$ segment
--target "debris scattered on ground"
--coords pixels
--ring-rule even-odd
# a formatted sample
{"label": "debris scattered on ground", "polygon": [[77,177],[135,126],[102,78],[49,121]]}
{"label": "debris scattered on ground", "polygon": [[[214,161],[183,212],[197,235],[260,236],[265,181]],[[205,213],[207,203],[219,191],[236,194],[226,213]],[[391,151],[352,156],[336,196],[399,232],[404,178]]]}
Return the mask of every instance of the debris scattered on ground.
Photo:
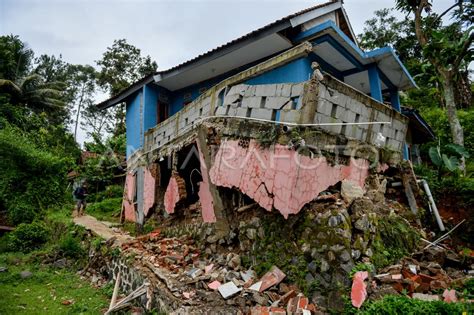
{"label": "debris scattered on ground", "polygon": [[234,283],[234,282],[231,281],[220,286],[218,288],[219,293],[221,294],[224,299],[227,299],[233,296],[241,291],[242,289],[237,287]]}
{"label": "debris scattered on ground", "polygon": [[260,293],[275,285],[279,284],[286,276],[278,267],[274,266],[272,266],[270,270],[260,279],[262,283],[259,289]]}
{"label": "debris scattered on ground", "polygon": [[[450,288],[457,286],[462,285],[463,281],[469,277],[469,269],[473,268],[471,257],[462,257],[454,252],[438,246],[432,246],[403,259],[397,264],[389,266],[380,270],[378,274],[373,277],[375,285],[371,285],[370,292],[371,297],[378,298],[382,295],[388,293],[393,294],[399,293],[407,294],[411,297],[427,301],[436,300],[443,300],[447,302],[457,302],[456,290]],[[443,292],[441,296],[439,292]]]}
{"label": "debris scattered on ground", "polygon": [[20,272],[20,276],[22,279],[26,279],[32,277],[33,273],[32,275],[32,272],[25,270],[27,271],[24,271]]}

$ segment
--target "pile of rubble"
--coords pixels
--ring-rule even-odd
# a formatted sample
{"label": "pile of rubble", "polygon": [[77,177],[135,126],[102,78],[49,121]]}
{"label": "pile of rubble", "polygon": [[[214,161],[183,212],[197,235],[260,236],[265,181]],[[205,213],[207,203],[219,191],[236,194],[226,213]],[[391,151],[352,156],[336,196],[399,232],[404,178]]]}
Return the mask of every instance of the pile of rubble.
{"label": "pile of rubble", "polygon": [[201,304],[231,307],[247,313],[250,309],[251,314],[286,314],[285,312],[296,314],[310,314],[315,312],[317,308],[300,292],[296,286],[286,284],[281,281],[287,276],[278,267],[274,266],[264,275],[260,279],[254,270],[242,267],[241,257],[235,253],[219,253],[209,256],[201,255],[193,239],[188,237],[172,238],[161,238],[159,231],[155,231],[143,237],[122,245],[123,252],[134,257],[135,261],[141,261],[161,279],[176,298],[183,300],[183,304],[194,306]]}
{"label": "pile of rubble", "polygon": [[132,241],[122,245],[122,250],[132,250],[137,254],[146,257],[147,261],[159,268],[164,268],[169,271],[178,272],[182,271],[187,266],[194,263],[198,259],[200,252],[194,245],[194,240],[188,237],[174,238],[160,238],[160,230],[156,230],[146,235],[139,237]]}
{"label": "pile of rubble", "polygon": [[[352,289],[352,302],[354,306],[360,307],[364,301],[366,297],[373,300],[379,299],[388,294],[403,294],[418,299],[429,301],[437,301],[442,300],[446,302],[457,302],[459,297],[459,292],[452,288],[462,287],[465,281],[474,276],[474,257],[457,254],[440,246],[427,248],[401,260],[398,264],[392,265],[380,270],[378,274],[371,275],[367,272],[360,271],[355,274]],[[361,284],[367,278],[369,285]]]}

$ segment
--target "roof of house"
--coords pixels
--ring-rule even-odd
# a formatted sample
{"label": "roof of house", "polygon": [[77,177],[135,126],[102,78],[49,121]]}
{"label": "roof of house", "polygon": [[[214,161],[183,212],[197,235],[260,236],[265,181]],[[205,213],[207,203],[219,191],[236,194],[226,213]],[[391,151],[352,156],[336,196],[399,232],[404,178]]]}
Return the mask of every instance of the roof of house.
{"label": "roof of house", "polygon": [[[377,65],[383,91],[400,89],[401,90],[417,86],[411,76],[390,47],[385,47],[368,52],[361,50],[357,44],[355,37],[342,5],[342,0],[332,0],[289,15],[185,62],[166,70],[151,74],[134,83],[116,95],[98,104],[99,108],[103,109],[122,102],[135,93],[144,85],[153,83],[170,91],[175,91],[243,68],[287,50],[304,41],[310,42],[313,46],[312,56],[321,64],[323,68],[350,85],[365,93],[370,93],[370,83],[368,71],[368,67],[373,64]],[[328,16],[334,12],[333,17]]]}
{"label": "roof of house", "polygon": [[413,130],[412,137],[413,143],[417,143],[417,144],[429,142],[430,141],[436,139],[436,135],[430,126],[423,118],[417,109],[414,109],[402,106],[401,110],[403,114],[409,118],[409,128]]}
{"label": "roof of house", "polygon": [[[331,0],[331,1],[316,5],[311,7],[289,15],[283,18],[277,20],[260,28],[208,51],[198,56],[171,68],[148,75],[132,84],[128,87],[110,98],[96,105],[100,108],[106,108],[115,104],[116,104],[135,92],[142,86],[153,81],[153,77],[156,76],[165,75],[179,70],[187,66],[193,65],[207,57],[211,57],[216,54],[241,43],[247,40],[255,38],[268,31],[278,32],[292,25],[291,24],[291,19],[301,16],[312,11],[331,6],[329,5],[339,4],[335,9],[341,8],[340,3],[341,4],[340,0]],[[345,21],[345,33],[355,41],[355,37],[348,21]],[[345,11],[342,16],[345,18]]]}

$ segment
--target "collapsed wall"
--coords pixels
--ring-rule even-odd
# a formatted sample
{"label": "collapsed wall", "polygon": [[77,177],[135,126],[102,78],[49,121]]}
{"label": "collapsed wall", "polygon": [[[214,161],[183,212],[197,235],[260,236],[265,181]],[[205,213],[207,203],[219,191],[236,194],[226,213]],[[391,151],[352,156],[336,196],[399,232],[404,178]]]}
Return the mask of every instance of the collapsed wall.
{"label": "collapsed wall", "polygon": [[[218,222],[223,210],[216,187],[229,187],[237,188],[269,211],[276,209],[286,217],[297,212],[326,188],[340,181],[356,182],[362,189],[370,167],[376,167],[378,163],[395,165],[400,159],[403,142],[407,129],[407,119],[388,106],[380,103],[347,85],[329,76],[325,76],[323,80],[313,78],[306,83],[253,85],[238,84],[224,89],[216,94],[206,94],[169,119],[147,132],[144,150],[137,153],[127,161],[129,169],[124,204],[124,219],[143,223],[144,218],[153,205],[163,205],[168,214],[173,214],[176,204],[183,204],[184,194],[177,189],[177,180],[182,180],[184,185],[196,189],[203,205],[202,214],[205,222]],[[183,163],[190,160],[178,158],[183,154],[195,156],[198,161],[191,169],[183,170]],[[199,182],[193,182],[196,173],[200,175]],[[157,171],[151,176],[150,166]],[[162,160],[166,160],[167,165],[163,169]]]}
{"label": "collapsed wall", "polygon": [[[214,276],[203,278],[197,276],[198,281],[240,279],[240,273],[252,268],[261,274],[277,264],[287,275],[289,284],[294,284],[320,306],[336,307],[343,304],[341,298],[349,282],[349,274],[357,262],[371,261],[382,266],[394,257],[383,254],[392,248],[398,253],[405,253],[415,246],[417,236],[403,219],[393,214],[403,208],[386,202],[384,197],[386,184],[382,174],[387,170],[395,170],[401,159],[401,151],[407,128],[407,119],[397,112],[329,76],[320,80],[313,78],[306,83],[255,85],[239,84],[202,96],[179,113],[147,132],[144,148],[129,159],[124,204],[123,218],[142,224],[147,216],[153,215],[166,235],[171,237],[186,236],[196,240],[201,255],[183,264],[180,275],[190,266],[203,269],[208,264],[217,260],[219,267]],[[261,297],[254,294],[251,301],[239,295],[226,303],[240,309],[262,303]],[[171,292],[174,300],[182,295],[189,296],[190,288],[185,285]],[[189,299],[197,303],[210,303],[207,294]],[[403,234],[392,244],[393,232]],[[165,306],[165,310],[176,310],[178,304]],[[163,263],[155,263],[156,268],[164,267]],[[278,294],[285,294],[283,286]]]}

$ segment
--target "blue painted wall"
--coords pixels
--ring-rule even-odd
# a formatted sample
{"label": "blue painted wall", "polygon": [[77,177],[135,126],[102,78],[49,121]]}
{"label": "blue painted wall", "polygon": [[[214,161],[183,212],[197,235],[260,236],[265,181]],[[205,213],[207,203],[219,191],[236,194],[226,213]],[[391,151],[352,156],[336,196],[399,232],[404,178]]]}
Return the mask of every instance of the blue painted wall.
{"label": "blue painted wall", "polygon": [[153,127],[157,124],[157,108],[159,92],[158,89],[150,85],[145,85],[143,89],[144,97],[144,114],[143,121],[144,127],[143,125],[144,132]]}
{"label": "blue painted wall", "polygon": [[220,77],[213,78],[185,88],[170,93],[171,97],[169,112],[169,116],[173,115],[182,109],[184,106],[185,101],[184,96],[187,94],[191,94],[190,100],[192,101],[197,98],[200,94],[200,89],[208,89],[216,84],[220,81],[224,79],[221,75]]}
{"label": "blue painted wall", "polygon": [[246,81],[245,83],[251,85],[267,84],[290,83],[299,83],[305,81],[309,79],[312,72],[311,65],[311,60],[308,56],[307,58],[301,58],[293,61],[281,67],[272,70]]}
{"label": "blue painted wall", "polygon": [[[308,57],[298,59],[284,66],[275,69],[249,80],[244,83],[247,84],[254,85],[263,84],[290,83],[298,83],[308,80],[312,72],[311,67],[312,58]],[[191,95],[190,99],[191,101],[197,98],[200,94],[200,89],[205,88],[207,89],[213,86],[219,82],[241,71],[254,65],[252,64],[245,67],[217,77],[199,83],[173,92],[169,92],[170,100],[169,117],[175,114],[183,108],[185,100],[184,97],[187,93]]]}
{"label": "blue painted wall", "polygon": [[139,91],[128,99],[126,103],[126,128],[127,148],[126,152],[127,158],[134,152],[141,147],[140,134],[140,99],[143,91]]}

